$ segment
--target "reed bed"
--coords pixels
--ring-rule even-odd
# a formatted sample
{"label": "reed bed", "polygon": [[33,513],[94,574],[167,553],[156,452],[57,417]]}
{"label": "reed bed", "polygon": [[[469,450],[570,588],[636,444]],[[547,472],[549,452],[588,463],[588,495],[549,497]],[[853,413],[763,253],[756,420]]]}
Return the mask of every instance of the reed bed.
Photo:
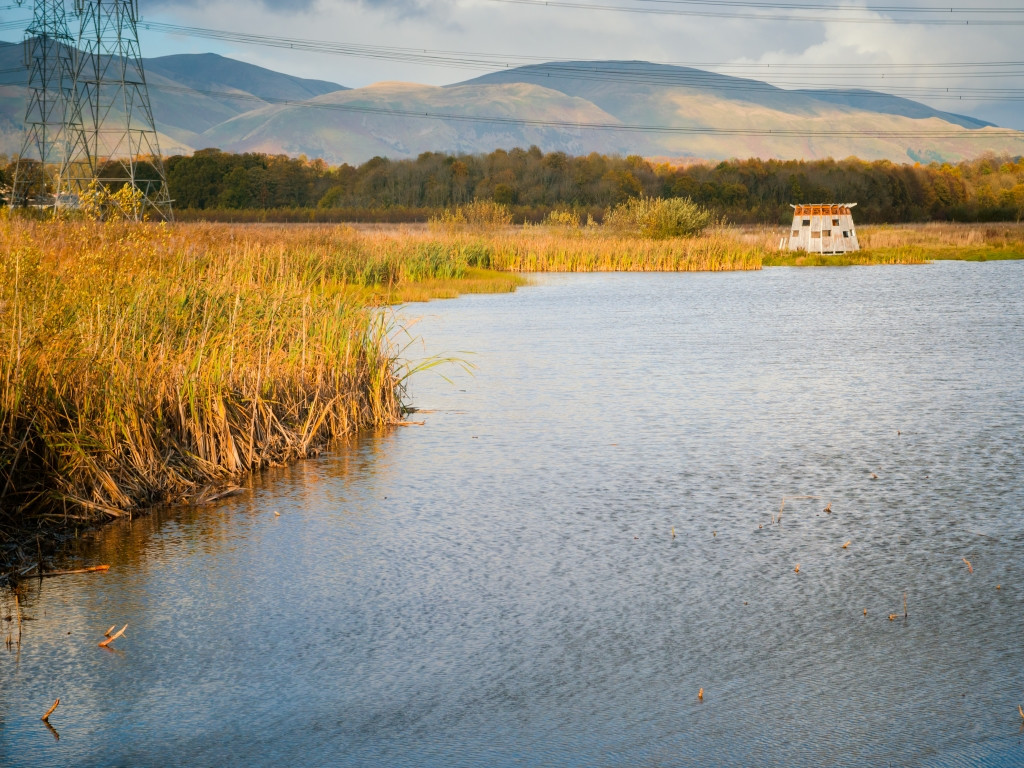
{"label": "reed bed", "polygon": [[403,299],[403,291],[415,285],[420,299],[443,293],[460,280],[479,290],[511,290],[518,281],[514,276],[493,276],[468,267],[462,255],[442,246],[410,240],[399,246],[391,239],[337,227],[260,227],[30,221],[5,217],[0,222],[0,530],[0,560],[19,561],[27,534],[52,538],[54,533],[125,515],[152,503],[193,501],[253,470],[316,453],[334,438],[396,421],[401,416],[404,370],[392,340],[397,329],[375,305]]}
{"label": "reed bed", "polygon": [[770,267],[776,266],[825,267],[909,264],[926,264],[932,260],[920,249],[903,247],[891,249],[864,250],[839,254],[827,254],[781,251],[765,258],[763,266]]}
{"label": "reed bed", "polygon": [[876,225],[862,228],[859,233],[862,246],[867,252],[883,255],[902,253],[925,261],[936,260],[967,260],[972,261],[1018,259],[1024,259],[1024,224],[1017,223],[966,224],[946,223],[930,223],[910,225]]}
{"label": "reed bed", "polygon": [[720,228],[698,237],[653,239],[610,233],[598,227],[568,228],[534,226],[506,228],[498,231],[478,233],[473,232],[433,234],[459,246],[482,266],[511,272],[708,271],[756,270],[761,268],[764,252],[761,247],[740,242],[728,229]]}

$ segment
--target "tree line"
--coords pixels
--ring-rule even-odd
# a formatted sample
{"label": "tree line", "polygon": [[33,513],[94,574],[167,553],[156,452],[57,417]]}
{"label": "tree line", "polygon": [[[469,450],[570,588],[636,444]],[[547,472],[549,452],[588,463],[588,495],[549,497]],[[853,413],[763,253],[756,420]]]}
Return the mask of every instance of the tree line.
{"label": "tree line", "polygon": [[[517,220],[541,221],[551,210],[568,209],[600,220],[607,209],[637,197],[686,197],[735,223],[789,223],[792,203],[856,202],[859,222],[1002,221],[1024,219],[1024,158],[987,156],[962,163],[899,164],[855,159],[806,161],[753,159],[679,165],[652,161],[637,156],[571,155],[531,147],[476,155],[425,153],[414,159],[393,160],[377,156],[359,165],[330,166],[322,160],[256,153],[229,153],[213,148],[167,158],[165,164],[173,205],[188,218],[220,217],[244,219],[317,220],[424,220],[436,211],[475,200],[490,200],[510,206]],[[8,183],[14,167],[9,163],[0,172],[0,183]]]}

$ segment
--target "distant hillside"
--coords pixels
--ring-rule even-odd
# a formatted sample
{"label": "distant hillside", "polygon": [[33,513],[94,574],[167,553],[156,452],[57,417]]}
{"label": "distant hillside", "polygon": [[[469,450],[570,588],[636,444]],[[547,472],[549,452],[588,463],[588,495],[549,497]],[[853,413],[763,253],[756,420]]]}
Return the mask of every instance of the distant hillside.
{"label": "distant hillside", "polygon": [[861,89],[835,90],[784,90],[761,81],[718,74],[692,68],[637,61],[611,61],[597,62],[579,61],[530,65],[488,74],[459,84],[529,82],[593,101],[611,111],[645,99],[637,97],[638,88],[648,97],[660,88],[714,95],[728,101],[741,101],[795,114],[815,114],[823,102],[851,107],[863,111],[921,119],[932,117],[967,128],[992,127],[993,124],[965,116],[936,110],[923,104],[887,94]]}
{"label": "distant hillside", "polygon": [[[376,155],[405,159],[426,152],[486,153],[498,148],[538,146],[546,152],[636,154],[648,157],[722,159],[737,157],[808,159],[855,157],[899,162],[972,159],[987,152],[1024,156],[1024,132],[1007,135],[980,120],[932,109],[916,102],[871,91],[787,91],[756,80],[725,76],[696,69],[634,61],[558,62],[505,70],[444,87],[388,82],[352,90],[331,81],[298,78],[213,54],[186,54],[145,60],[147,77],[163,153],[184,154],[203,147],[321,157],[331,163],[360,163]],[[18,152],[25,97],[20,44],[0,44],[0,91],[0,152]],[[676,131],[630,130],[630,126],[663,126]],[[949,134],[918,139],[899,135],[930,132]],[[756,135],[735,134],[736,129],[755,129]]]}
{"label": "distant hillside", "polygon": [[199,148],[207,145],[201,137],[203,133],[238,115],[257,109],[269,100],[305,100],[346,88],[335,83],[299,78],[214,54],[183,54],[147,59],[144,63],[155,119],[160,129],[183,144]]}
{"label": "distant hillside", "polygon": [[904,98],[867,90],[803,90],[793,92],[807,95],[817,100],[853,107],[857,109],[920,119],[935,117],[953,124],[972,129],[988,127],[995,127],[995,124],[967,116],[936,110],[926,105]]}
{"label": "distant hillside", "polygon": [[[621,146],[608,131],[441,119],[423,119],[422,114],[513,117],[526,116],[531,120],[599,123],[616,122],[616,118],[587,101],[528,84],[517,84],[445,88],[403,83],[380,83],[364,88],[338,92],[315,99],[310,106],[269,106],[235,117],[203,135],[206,140],[224,150],[273,152],[276,147],[290,153],[326,158],[331,163],[364,161],[376,155],[395,158],[414,157],[425,151],[476,153],[502,148],[537,146],[558,149],[573,154],[621,151]],[[403,115],[382,114],[380,110],[401,110]]]}
{"label": "distant hillside", "polygon": [[[326,81],[300,78],[214,54],[181,54],[143,60],[162,151],[167,154],[188,152],[208,145],[202,137],[203,133],[238,115],[258,109],[271,101],[302,101],[335,91],[346,90],[344,86]],[[24,82],[27,76],[22,64],[23,45],[0,42],[0,151],[10,153],[19,151],[21,126],[24,118],[25,100]]]}

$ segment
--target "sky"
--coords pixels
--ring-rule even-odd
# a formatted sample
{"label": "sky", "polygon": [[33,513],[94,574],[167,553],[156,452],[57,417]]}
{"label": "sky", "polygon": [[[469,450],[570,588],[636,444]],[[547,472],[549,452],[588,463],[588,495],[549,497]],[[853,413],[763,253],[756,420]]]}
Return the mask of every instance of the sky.
{"label": "sky", "polygon": [[[559,0],[570,8],[541,4],[533,0],[156,0],[140,0],[142,53],[148,57],[177,53],[214,52],[290,74],[332,81],[353,88],[389,79],[437,85],[458,82],[504,66],[526,63],[529,59],[629,59],[697,65],[723,73],[748,76],[784,87],[862,87],[894,93],[946,110],[985,119],[1002,126],[1024,130],[1024,5],[1020,0],[945,0],[956,12],[938,15],[920,13],[921,8],[935,7],[937,0],[638,0]],[[327,54],[168,34],[145,26],[147,21],[353,45],[396,47],[489,55],[487,65],[436,65],[363,56]],[[660,14],[595,9],[598,5],[670,11]],[[891,18],[957,22],[949,26],[919,23],[891,23]],[[779,15],[812,17],[810,21],[779,19]],[[709,13],[734,14],[729,18],[700,16]],[[991,94],[991,89],[1009,89],[1017,93]]]}

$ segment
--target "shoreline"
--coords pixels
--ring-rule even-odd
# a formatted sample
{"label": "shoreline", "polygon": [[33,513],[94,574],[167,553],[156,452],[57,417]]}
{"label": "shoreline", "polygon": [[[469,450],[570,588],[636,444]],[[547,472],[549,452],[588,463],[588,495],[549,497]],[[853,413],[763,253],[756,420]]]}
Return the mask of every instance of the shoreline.
{"label": "shoreline", "polygon": [[[374,308],[474,293],[515,291],[526,272],[757,270],[775,265],[764,242],[777,239],[777,229],[718,228],[701,237],[658,240],[554,227],[442,230],[432,227],[242,225],[33,222],[7,218],[0,221],[0,242],[7,256],[0,266],[0,331],[10,342],[0,360],[0,578],[8,578],[56,552],[80,531],[165,504],[193,503],[269,466],[316,455],[331,442],[365,429],[397,423],[405,411],[404,382],[409,373],[391,341],[398,328],[381,323]],[[928,253],[1024,258],[1024,227],[863,228],[874,249],[833,257],[801,256],[799,266],[929,262]]]}

